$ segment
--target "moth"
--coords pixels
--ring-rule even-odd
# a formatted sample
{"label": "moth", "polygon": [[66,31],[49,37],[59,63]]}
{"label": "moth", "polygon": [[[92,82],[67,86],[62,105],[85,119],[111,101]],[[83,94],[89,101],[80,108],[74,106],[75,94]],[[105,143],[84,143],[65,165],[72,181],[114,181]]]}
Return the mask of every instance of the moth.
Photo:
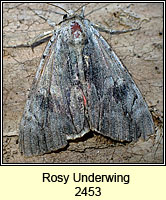
{"label": "moth", "polygon": [[[147,105],[142,96],[139,90],[126,69],[110,46],[100,34],[97,26],[84,17],[84,7],[80,15],[73,11],[66,11],[62,21],[55,27],[51,38],[47,45],[43,54],[26,103],[20,126],[19,142],[21,151],[27,156],[39,155],[60,149],[64,147],[68,144],[68,140],[81,137],[90,131],[94,131],[117,141],[135,141],[141,136],[146,139],[148,135],[154,133],[153,121]],[[111,31],[110,34],[116,33],[115,31]]]}

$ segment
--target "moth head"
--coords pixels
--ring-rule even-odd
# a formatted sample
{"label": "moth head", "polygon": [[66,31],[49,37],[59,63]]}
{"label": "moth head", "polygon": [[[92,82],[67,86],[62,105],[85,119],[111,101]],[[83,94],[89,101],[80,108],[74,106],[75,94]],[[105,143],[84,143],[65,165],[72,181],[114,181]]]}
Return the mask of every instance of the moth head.
{"label": "moth head", "polygon": [[[86,4],[85,4],[77,9],[78,10],[72,11],[74,10],[68,10],[68,11],[64,9],[63,8],[53,4],[49,3],[46,3],[52,6],[56,7],[64,11],[65,13],[63,16],[63,20],[66,20],[76,16],[78,16],[82,18],[84,18],[84,13]],[[81,12],[81,13],[78,12],[82,11]]]}
{"label": "moth head", "polygon": [[67,14],[64,14],[63,19],[64,20],[72,17],[75,16],[75,12],[73,10],[69,10],[68,9]]}
{"label": "moth head", "polygon": [[82,13],[78,14],[78,11],[80,11],[80,8],[75,11],[71,10],[66,11],[67,14],[64,14],[63,19],[64,20],[69,19],[73,17],[78,16],[82,18],[84,18],[84,14],[85,6],[81,8],[81,12]]}

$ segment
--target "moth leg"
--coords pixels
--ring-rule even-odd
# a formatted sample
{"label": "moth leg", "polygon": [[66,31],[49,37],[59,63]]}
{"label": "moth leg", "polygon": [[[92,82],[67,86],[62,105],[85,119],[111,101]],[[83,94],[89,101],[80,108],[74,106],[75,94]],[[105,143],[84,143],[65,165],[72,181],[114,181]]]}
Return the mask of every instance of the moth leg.
{"label": "moth leg", "polygon": [[31,40],[24,44],[16,45],[12,45],[4,46],[4,48],[9,48],[24,47],[31,47],[33,48],[50,39],[50,37],[53,35],[54,31],[55,30],[51,30],[51,31],[44,32],[40,34]]}
{"label": "moth leg", "polygon": [[91,24],[94,28],[101,32],[104,32],[108,33],[112,35],[116,34],[120,34],[134,31],[139,30],[141,27],[133,29],[123,30],[120,31],[116,30],[112,30],[105,27],[100,26],[95,24]]}
{"label": "moth leg", "polygon": [[54,31],[55,30],[50,30],[52,31],[47,31],[40,34],[27,43],[30,47],[34,47],[38,45],[39,44],[43,43],[45,41],[49,40],[52,35],[53,35]]}

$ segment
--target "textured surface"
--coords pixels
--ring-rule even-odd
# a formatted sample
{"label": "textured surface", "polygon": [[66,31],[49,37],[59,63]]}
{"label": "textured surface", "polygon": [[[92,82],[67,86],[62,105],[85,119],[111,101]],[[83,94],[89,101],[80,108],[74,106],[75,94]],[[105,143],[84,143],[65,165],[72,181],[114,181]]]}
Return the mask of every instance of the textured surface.
{"label": "textured surface", "polygon": [[[116,42],[116,36],[114,36],[115,40],[112,39],[112,43],[116,44],[114,49],[114,45],[112,45],[114,50],[118,49],[118,52],[120,52],[122,56],[121,58],[129,70],[133,67],[133,71],[132,74],[137,74],[138,72],[138,79],[139,79],[138,84],[143,93],[143,94],[147,93],[147,99],[149,104],[150,102],[150,105],[154,105],[159,109],[159,113],[162,112],[162,100],[159,96],[163,94],[159,92],[158,93],[158,97],[155,96],[154,95],[152,99],[148,94],[148,90],[152,91],[153,93],[153,84],[152,80],[153,76],[149,73],[151,72],[152,74],[154,69],[154,75],[156,72],[156,77],[162,76],[161,75],[162,71],[162,65],[159,63],[163,64],[161,58],[160,60],[155,59],[155,55],[157,57],[161,48],[162,43],[160,41],[159,43],[162,32],[162,27],[159,27],[157,31],[158,31],[158,36],[156,32],[156,42],[156,44],[154,39],[152,46],[156,46],[154,48],[150,47],[148,47],[147,43],[142,47],[145,47],[141,49],[140,46],[143,41],[144,40],[147,33],[145,28],[140,30],[141,33],[137,33],[125,34],[122,35],[117,37],[118,40]],[[115,19],[111,24],[117,24],[116,19],[119,20],[120,23],[123,27],[123,29],[127,29],[129,27],[131,28],[132,25],[138,21],[142,21],[142,26],[145,24],[147,28],[148,20],[148,18],[142,14],[144,7],[151,5],[150,9],[155,9],[156,11],[155,12],[157,17],[150,21],[152,24],[155,23],[155,20],[158,16],[158,20],[161,19],[158,15],[160,12],[155,8],[162,9],[161,4],[138,4],[137,6],[140,10],[140,16],[135,16],[131,13],[126,11],[130,7],[134,8],[135,5],[129,4],[120,4],[120,8],[118,4],[112,4],[110,5],[106,5],[105,10],[107,10],[108,14],[112,12],[112,17],[116,18]],[[108,162],[125,162],[124,159],[119,160],[121,161],[116,161],[116,154],[113,154],[112,151],[118,151],[118,149],[122,147],[121,146],[114,148],[109,149],[109,142],[103,138],[104,143],[107,146],[103,148],[106,148],[104,152],[102,148],[101,147],[102,151],[100,149],[100,154],[96,159],[96,155],[94,155],[92,151],[86,152],[88,148],[89,149],[98,148],[98,144],[96,142],[96,146],[88,144],[88,141],[95,140],[96,137],[102,138],[103,137],[97,136],[94,137],[86,140],[85,141],[85,149],[80,152],[85,151],[85,157],[87,156],[86,155],[91,157],[93,163],[94,162],[106,162],[106,159],[108,159],[107,163]],[[34,54],[32,54],[31,50],[25,49],[25,51],[19,49],[15,51],[22,51],[22,54],[23,53],[30,58],[29,65],[33,68],[35,64],[35,63],[32,62],[34,57]],[[11,128],[6,126],[3,127],[6,128],[11,129],[8,131],[6,131],[7,129],[4,132],[13,134],[15,131],[17,134],[17,129],[14,129],[15,124],[14,123],[17,119],[15,117],[15,121],[11,119],[14,114],[14,111],[8,120],[12,122],[14,122],[13,123],[13,127],[11,123]],[[14,51],[15,50],[12,50],[7,49],[5,53],[8,58],[10,64],[10,59],[14,58],[15,62],[15,66],[17,63],[18,59],[14,57],[16,56],[10,54],[10,50],[14,55]],[[65,154],[68,152],[68,156],[70,154],[67,150],[55,156],[54,157],[54,161],[52,161],[48,159],[46,162],[56,162],[56,156],[57,158],[57,162],[65,162],[62,160],[64,159],[60,160],[59,156],[64,153]],[[74,161],[74,147],[76,148],[75,151],[77,151],[77,146],[74,142],[73,149],[73,153],[72,151],[73,157],[69,157],[67,162],[81,162],[76,160]],[[147,160],[143,161],[142,160],[138,161],[135,156],[133,158],[132,154],[131,154],[132,159],[131,158],[126,161],[127,162],[139,162],[147,162],[145,161]],[[155,91],[160,89],[160,83],[157,83],[156,79],[155,81],[154,79],[155,87]],[[130,43],[126,43],[126,47],[128,51],[123,53],[124,48],[126,40],[128,39],[130,38]],[[104,25],[110,24],[109,20],[112,18],[108,17],[105,16],[105,23]],[[24,158],[20,158],[14,162],[23,162]],[[38,157],[35,162],[44,162]],[[37,49],[41,49],[38,47],[33,51],[39,55],[38,51]],[[141,38],[140,34],[142,33],[143,35],[143,30],[144,30],[146,34]],[[24,67],[26,63],[20,64],[19,62],[19,67]],[[138,63],[143,61],[137,58],[141,58],[142,56],[144,63]],[[95,12],[103,13],[101,12],[104,9],[100,9],[100,10]],[[136,41],[132,40],[132,38],[136,37],[137,35],[137,37]],[[51,156],[51,158],[54,154],[50,155],[46,155],[46,158]],[[69,151],[72,146],[72,142],[71,144],[68,148]],[[23,58],[19,56],[19,58],[24,59],[22,62],[25,62],[25,58]],[[25,78],[23,79],[22,77],[23,84],[25,84]],[[104,6],[104,4],[99,4],[96,6]],[[20,101],[21,95],[19,95],[18,99],[20,103]],[[103,152],[105,154],[105,158],[103,158],[102,154]],[[126,19],[122,19],[124,15],[126,15]],[[155,34],[152,34],[154,32],[150,32],[154,38]],[[152,143],[149,151],[151,151],[153,143]],[[110,157],[114,157],[113,161],[111,161]],[[5,160],[12,162],[10,158]],[[153,161],[152,156],[150,160],[151,163]],[[146,143],[142,143],[142,147],[143,147]],[[120,13],[120,10],[123,14],[118,13],[118,10]],[[25,4],[23,4],[19,6],[25,6]],[[16,8],[13,7],[13,8],[9,10],[16,9]],[[19,87],[23,87],[23,85],[19,85]],[[8,113],[10,107],[8,105]],[[6,146],[10,147],[10,143]],[[118,30],[118,27],[113,28]],[[11,141],[15,138],[10,138]],[[108,36],[103,35],[108,38],[110,37]],[[10,141],[6,138],[3,138],[6,140]],[[37,18],[38,21],[42,20]],[[18,52],[15,52],[15,53],[19,55]],[[150,61],[146,62],[149,58]],[[21,107],[18,107],[18,112],[20,108]],[[9,39],[9,45],[11,41]],[[118,44],[122,43],[122,46]],[[135,64],[134,61],[138,61]],[[148,66],[152,67],[148,69]],[[139,70],[142,70],[141,74],[139,74],[141,71]],[[15,103],[17,103],[17,100],[15,100]],[[7,106],[6,108],[6,114],[7,112]],[[28,162],[28,160],[25,160],[25,162]],[[91,160],[87,160],[88,163]],[[29,73],[32,74],[31,70]],[[83,143],[78,143],[78,145]],[[161,156],[161,160],[159,159],[161,162],[162,158]],[[152,15],[150,12],[149,15]],[[149,53],[148,54],[148,50],[149,48]],[[153,52],[154,54],[154,59],[153,56]],[[24,99],[24,103],[25,105],[25,100]],[[101,141],[101,145],[102,147],[102,142]],[[138,150],[137,154],[140,151]],[[35,18],[38,16],[34,16]],[[41,53],[40,55],[42,55],[42,51]],[[27,63],[28,59],[26,59]],[[155,102],[155,98],[157,99]],[[23,107],[24,105],[22,105],[22,109]],[[87,162],[85,161],[81,161],[83,162]],[[92,11],[92,8],[88,8],[91,9]],[[21,116],[20,114],[19,119]],[[6,122],[7,124],[7,121],[3,121]],[[155,158],[158,163],[157,159]],[[119,39],[122,38],[122,40]],[[29,54],[27,52],[28,50]],[[119,57],[119,53],[116,54],[118,54]],[[91,14],[92,15],[95,13]],[[18,20],[17,23],[19,22]],[[101,22],[103,25],[102,21]],[[138,44],[137,42],[138,39]],[[158,48],[158,53],[157,51]],[[28,62],[27,65],[28,67]],[[150,65],[148,64],[151,63]],[[148,74],[148,79],[147,77]],[[8,79],[11,80],[13,79]],[[27,85],[26,86],[28,89]],[[150,88],[147,87],[152,87]],[[26,90],[21,90],[24,91]],[[107,145],[108,142],[108,147]],[[140,143],[135,143],[138,144]],[[11,146],[10,149],[12,148]],[[158,147],[157,150],[159,149]],[[162,156],[162,151],[161,154]],[[5,157],[6,158],[9,156]],[[18,157],[20,156],[15,156]],[[63,158],[63,154],[62,157]]]}

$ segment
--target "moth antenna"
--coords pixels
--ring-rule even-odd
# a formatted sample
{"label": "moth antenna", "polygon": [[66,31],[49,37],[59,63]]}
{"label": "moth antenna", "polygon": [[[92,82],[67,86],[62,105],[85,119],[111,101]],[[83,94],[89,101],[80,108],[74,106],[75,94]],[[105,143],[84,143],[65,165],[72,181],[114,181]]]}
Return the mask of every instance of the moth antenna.
{"label": "moth antenna", "polygon": [[47,12],[51,12],[55,14],[62,15],[64,15],[64,13],[62,13],[50,10],[46,9],[48,10],[41,10]]}
{"label": "moth antenna", "polygon": [[85,6],[83,7],[82,8],[81,14],[80,14],[82,18],[84,18],[85,8]]}
{"label": "moth antenna", "polygon": [[109,5],[109,3],[105,5],[95,9],[86,14],[85,17],[93,13],[94,12],[95,12]]}
{"label": "moth antenna", "polygon": [[47,3],[47,4],[58,8],[62,10],[66,13],[69,14],[66,10],[59,6],[55,5],[51,3]]}
{"label": "moth antenna", "polygon": [[85,17],[84,16],[85,7],[90,3],[87,3],[83,5],[76,10],[75,13],[79,11],[81,9],[82,9],[81,14],[81,16]]}

